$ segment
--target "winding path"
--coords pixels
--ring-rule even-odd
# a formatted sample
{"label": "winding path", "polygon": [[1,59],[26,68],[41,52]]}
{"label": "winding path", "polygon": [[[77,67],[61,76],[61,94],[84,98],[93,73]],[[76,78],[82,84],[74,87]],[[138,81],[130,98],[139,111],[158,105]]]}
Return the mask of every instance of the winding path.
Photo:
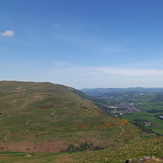
{"label": "winding path", "polygon": [[4,141],[6,141],[8,136],[10,135],[10,130],[8,130],[8,134],[5,136]]}
{"label": "winding path", "polygon": [[123,130],[122,131],[118,137],[121,137],[124,133],[125,131],[122,127],[122,126],[119,127]]}

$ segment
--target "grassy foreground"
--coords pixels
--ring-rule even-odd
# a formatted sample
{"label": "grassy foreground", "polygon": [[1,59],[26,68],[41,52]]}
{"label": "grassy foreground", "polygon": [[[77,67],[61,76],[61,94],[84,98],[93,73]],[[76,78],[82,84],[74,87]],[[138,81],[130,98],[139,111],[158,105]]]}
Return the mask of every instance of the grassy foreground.
{"label": "grassy foreground", "polygon": [[[79,152],[75,153],[60,153],[56,154],[52,153],[28,153],[29,155],[26,153],[10,152],[1,152],[0,155],[0,162],[3,163],[32,163],[55,163],[63,163],[67,162],[82,163],[123,163],[127,160],[131,158],[140,158],[144,156],[148,156],[163,157],[163,139],[162,137],[160,138],[155,138],[149,139],[145,141],[127,145],[117,148],[113,148],[104,150],[94,151]],[[162,163],[163,161],[159,162]]]}

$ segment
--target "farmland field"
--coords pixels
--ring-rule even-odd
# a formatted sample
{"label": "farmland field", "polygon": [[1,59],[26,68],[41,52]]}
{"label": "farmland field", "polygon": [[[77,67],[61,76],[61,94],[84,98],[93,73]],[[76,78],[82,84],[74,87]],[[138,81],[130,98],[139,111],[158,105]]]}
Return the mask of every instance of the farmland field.
{"label": "farmland field", "polygon": [[104,111],[109,113],[116,117],[119,117],[127,119],[129,121],[134,124],[138,127],[149,133],[154,133],[158,135],[163,135],[163,120],[159,117],[163,117],[163,91],[161,88],[155,89],[145,88],[141,88],[115,89],[111,89],[107,88],[109,89],[104,89],[84,90],[83,92],[91,96],[96,105],[102,107]]}

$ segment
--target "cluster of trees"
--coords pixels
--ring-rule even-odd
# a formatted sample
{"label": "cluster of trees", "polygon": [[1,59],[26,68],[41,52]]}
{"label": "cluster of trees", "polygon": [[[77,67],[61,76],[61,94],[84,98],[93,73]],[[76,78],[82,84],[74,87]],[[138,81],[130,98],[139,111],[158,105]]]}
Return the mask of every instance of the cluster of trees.
{"label": "cluster of trees", "polygon": [[66,150],[60,152],[71,152],[69,153],[75,152],[79,152],[89,150],[99,150],[104,149],[104,147],[96,146],[94,146],[92,142],[82,142],[80,145],[70,144],[67,148]]}
{"label": "cluster of trees", "polygon": [[134,119],[135,122],[141,123],[148,122],[147,120],[141,119]]}
{"label": "cluster of trees", "polygon": [[154,133],[151,129],[144,126],[144,125],[137,122],[132,124],[136,125],[138,128],[139,128],[143,130],[144,132],[149,133]]}
{"label": "cluster of trees", "polygon": [[151,110],[146,111],[149,113],[158,113],[163,112],[162,110],[158,110],[153,109]]}
{"label": "cluster of trees", "polygon": [[133,124],[137,126],[139,128],[143,130],[144,132],[149,133],[154,133],[151,129],[145,126],[144,127],[144,122],[149,122],[147,120],[141,119],[134,119],[134,123]]}
{"label": "cluster of trees", "polygon": [[[132,123],[137,126],[137,127],[141,129],[145,132],[148,133],[152,133],[159,136],[162,136],[162,134],[155,133],[152,129],[146,126],[144,126],[144,122],[149,122],[147,120],[141,119],[134,119],[134,122],[130,122]],[[153,125],[153,124],[152,123],[152,125]]]}

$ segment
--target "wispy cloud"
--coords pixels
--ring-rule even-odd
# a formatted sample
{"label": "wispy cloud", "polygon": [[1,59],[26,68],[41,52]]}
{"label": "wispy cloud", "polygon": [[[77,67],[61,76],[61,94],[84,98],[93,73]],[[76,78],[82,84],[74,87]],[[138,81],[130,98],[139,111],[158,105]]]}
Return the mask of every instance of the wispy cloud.
{"label": "wispy cloud", "polygon": [[60,26],[59,25],[61,24],[56,23],[56,24],[51,25],[54,27]]}
{"label": "wispy cloud", "polygon": [[[77,88],[82,88],[91,87],[89,88],[98,87],[127,87],[134,86],[155,87],[162,87],[163,77],[163,69],[149,69],[129,68],[119,68],[99,67],[80,67],[73,65],[69,66],[62,66],[54,67],[56,68],[50,70],[46,70],[45,74],[46,78],[50,81],[56,82],[59,83],[66,85],[73,86]],[[54,81],[54,77],[55,75],[55,79]]]}
{"label": "wispy cloud", "polygon": [[91,67],[93,68],[88,68],[88,69],[93,71],[97,73],[108,74],[124,75],[131,76],[152,76],[163,75],[163,70],[161,69],[146,69],[130,68],[107,68]]}
{"label": "wispy cloud", "polygon": [[5,32],[1,33],[1,35],[6,36],[12,36],[16,33],[12,30],[6,30]]}
{"label": "wispy cloud", "polygon": [[133,68],[149,69],[153,69],[157,70],[158,68],[158,70],[163,69],[163,63],[162,65],[163,59],[161,56],[159,59],[155,58],[156,59],[150,59],[150,58],[145,60],[144,62],[144,60],[142,61],[129,63],[127,64],[121,65],[121,67],[126,68],[131,68],[135,67]]}
{"label": "wispy cloud", "polygon": [[72,66],[73,64],[67,62],[59,61],[61,62],[57,61],[59,62],[54,62],[53,65],[57,67],[63,67],[68,66]]}
{"label": "wispy cloud", "polygon": [[[163,69],[130,68],[96,67],[86,66],[84,67],[70,63],[62,61],[58,62],[59,61],[55,62],[49,67],[44,68],[41,63],[37,63],[15,64],[15,67],[7,66],[6,65],[2,67],[4,71],[3,72],[3,79],[12,80],[19,80],[30,81],[28,80],[35,81],[47,81],[51,82],[65,85],[77,88],[81,88],[110,87],[138,87],[136,86],[145,87],[163,87]],[[20,71],[19,72],[20,67],[23,72],[27,72],[23,76]],[[9,78],[6,74],[10,74]]]}
{"label": "wispy cloud", "polygon": [[98,48],[98,52],[99,51],[105,54],[110,54],[124,52],[128,52],[129,50],[130,49],[125,49],[125,48],[115,44],[111,46],[109,46],[105,45],[107,46],[100,48],[102,47]]}
{"label": "wispy cloud", "polygon": [[65,74],[72,73],[70,74],[85,75],[83,74],[90,75],[113,75],[130,76],[163,76],[163,69],[154,69],[136,68],[120,68],[102,67],[82,67],[74,65],[69,63],[63,62],[55,62],[54,64],[56,67],[54,72],[61,72]]}

